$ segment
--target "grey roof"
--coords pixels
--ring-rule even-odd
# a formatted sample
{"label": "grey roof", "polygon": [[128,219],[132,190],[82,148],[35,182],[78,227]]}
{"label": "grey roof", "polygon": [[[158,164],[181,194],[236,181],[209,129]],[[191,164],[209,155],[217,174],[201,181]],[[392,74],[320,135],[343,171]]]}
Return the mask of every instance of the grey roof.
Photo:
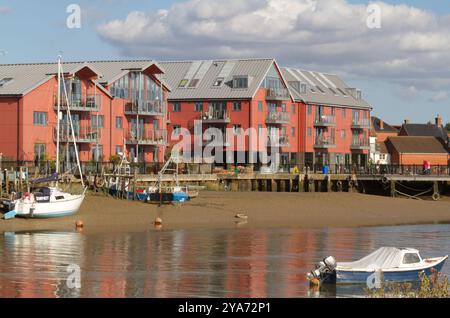
{"label": "grey roof", "polygon": [[[158,63],[164,68],[165,72],[161,77],[171,86],[171,92],[168,99],[177,100],[221,99],[249,99],[253,97],[257,91],[272,65],[276,63],[274,59],[240,59],[238,60],[217,60],[213,61],[209,60],[197,61],[162,61]],[[249,80],[247,89],[237,89],[232,87],[231,83],[234,76],[247,76]],[[194,78],[200,79],[195,87],[179,87],[183,79],[190,80]],[[215,80],[220,77],[224,77],[224,83],[219,87],[214,86]]]}
{"label": "grey roof", "polygon": [[[348,106],[358,108],[370,108],[370,105],[363,99],[357,99],[356,89],[350,87],[346,84],[336,75],[290,68],[282,68],[282,73],[285,79],[289,84],[290,89],[293,96],[296,101],[303,101],[307,103],[326,105]],[[300,91],[301,84],[306,84],[306,91]]]}
{"label": "grey roof", "polygon": [[[11,77],[13,80],[0,88],[0,95],[23,95],[55,76],[57,72],[57,63],[32,63],[30,64],[0,64],[0,79]],[[99,75],[98,83],[109,84],[131,70],[142,70],[147,68],[152,65],[155,65],[163,71],[161,67],[154,61],[150,60],[136,60],[132,61],[93,61],[67,62],[62,64],[64,73],[75,73],[83,67],[89,67]]]}
{"label": "grey roof", "polygon": [[434,124],[429,123],[425,124],[403,124],[399,135],[408,136],[430,136],[440,138],[446,142],[448,138],[447,132],[444,127],[439,127]]}
{"label": "grey roof", "polygon": [[371,116],[372,125],[373,129],[377,132],[390,132],[397,133],[398,131],[398,129],[390,125],[385,122],[383,124],[383,129],[381,129],[380,124],[381,120],[377,117],[373,116],[372,118]]}

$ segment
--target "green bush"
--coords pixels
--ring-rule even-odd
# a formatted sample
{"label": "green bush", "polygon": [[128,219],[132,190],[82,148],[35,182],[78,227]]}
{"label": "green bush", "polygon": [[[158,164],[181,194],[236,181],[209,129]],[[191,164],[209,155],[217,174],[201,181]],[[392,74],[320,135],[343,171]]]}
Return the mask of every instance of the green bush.
{"label": "green bush", "polygon": [[448,277],[435,271],[430,277],[423,273],[420,276],[420,281],[418,286],[414,287],[412,283],[403,283],[383,282],[380,289],[365,289],[366,296],[373,298],[449,298],[450,296]]}

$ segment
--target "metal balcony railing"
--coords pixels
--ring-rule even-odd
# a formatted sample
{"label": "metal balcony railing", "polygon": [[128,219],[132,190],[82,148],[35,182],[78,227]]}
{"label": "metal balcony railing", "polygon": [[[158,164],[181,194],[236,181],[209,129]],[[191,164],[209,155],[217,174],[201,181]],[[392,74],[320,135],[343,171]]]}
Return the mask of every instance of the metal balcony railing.
{"label": "metal balcony railing", "polygon": [[317,137],[315,138],[314,147],[317,148],[335,148],[336,146],[336,144],[334,138],[328,137]]}
{"label": "metal balcony railing", "polygon": [[203,139],[205,147],[207,145],[215,147],[216,146],[218,146],[229,147],[231,144],[230,140],[227,135],[225,137],[224,135],[224,140],[221,140],[214,137],[216,136],[210,135],[204,135]]}
{"label": "metal balcony railing", "polygon": [[268,113],[266,119],[266,123],[271,124],[286,124],[290,122],[290,117],[289,113],[285,112],[277,112],[273,111]]}
{"label": "metal balcony railing", "polygon": [[167,145],[167,130],[163,129],[145,129],[141,128],[139,129],[129,129],[126,133],[126,140],[127,144],[151,145]]}
{"label": "metal balcony railing", "polygon": [[[75,141],[78,143],[90,143],[95,142],[101,138],[101,129],[94,128],[86,126],[75,125],[74,126]],[[64,123],[60,125],[60,142],[73,142],[72,134],[70,126],[69,127]],[[57,127],[55,126],[53,130],[53,135],[55,143],[57,140]]]}
{"label": "metal balcony railing", "polygon": [[[72,111],[77,111],[96,112],[100,110],[101,104],[101,96],[96,94],[69,94],[68,99],[69,99],[70,109]],[[61,95],[61,110],[67,110],[67,101],[65,97]],[[57,110],[57,93],[54,96],[54,109]]]}
{"label": "metal balcony railing", "polygon": [[164,116],[167,108],[165,103],[160,100],[136,100],[134,101],[128,101],[125,105],[125,114],[132,115],[139,115],[160,116]]}
{"label": "metal balcony railing", "polygon": [[290,96],[288,90],[284,88],[269,88],[268,90],[267,88],[266,99],[267,100],[277,100],[275,101],[289,100],[290,98]]}
{"label": "metal balcony railing", "polygon": [[208,112],[202,113],[201,119],[202,117],[203,122],[210,123],[229,123],[231,120],[229,114],[226,110],[216,110],[210,109]]}
{"label": "metal balcony railing", "polygon": [[267,146],[270,147],[290,147],[290,144],[288,135],[284,134],[280,134],[282,135],[269,135],[268,138]]}
{"label": "metal balcony railing", "polygon": [[360,118],[356,119],[352,119],[351,128],[356,129],[369,129],[371,124],[369,119],[367,118],[363,118],[359,119]]}
{"label": "metal balcony railing", "polygon": [[351,149],[356,150],[368,150],[370,149],[370,145],[368,140],[364,139],[360,138],[362,139],[352,139],[351,148]]}
{"label": "metal balcony railing", "polygon": [[315,126],[335,126],[336,124],[336,116],[334,115],[320,115],[316,116],[314,123]]}

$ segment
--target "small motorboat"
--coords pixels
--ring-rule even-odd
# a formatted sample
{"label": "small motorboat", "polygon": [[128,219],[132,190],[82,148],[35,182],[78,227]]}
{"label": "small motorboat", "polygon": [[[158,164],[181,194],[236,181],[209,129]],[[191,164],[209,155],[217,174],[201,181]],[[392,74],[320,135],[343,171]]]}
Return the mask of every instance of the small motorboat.
{"label": "small motorboat", "polygon": [[[178,175],[180,159],[179,157],[172,155],[159,172],[157,182],[146,189],[137,191],[137,196],[139,200],[152,203],[169,203],[176,202],[181,203],[186,202],[194,198],[198,197],[198,191],[190,190],[190,186],[181,186],[178,179]],[[173,171],[172,177],[175,185],[162,187],[163,177],[167,171]],[[175,164],[175,167],[169,168],[171,164]]]}
{"label": "small motorboat", "polygon": [[325,283],[348,284],[353,284],[366,283],[372,279],[374,273],[380,273],[380,276],[384,282],[412,282],[419,281],[421,274],[425,274],[429,276],[435,271],[440,272],[448,256],[423,259],[418,250],[410,248],[383,247],[357,261],[351,262],[337,262],[333,256],[327,257],[316,266],[316,269],[307,274],[307,279],[313,284]]}

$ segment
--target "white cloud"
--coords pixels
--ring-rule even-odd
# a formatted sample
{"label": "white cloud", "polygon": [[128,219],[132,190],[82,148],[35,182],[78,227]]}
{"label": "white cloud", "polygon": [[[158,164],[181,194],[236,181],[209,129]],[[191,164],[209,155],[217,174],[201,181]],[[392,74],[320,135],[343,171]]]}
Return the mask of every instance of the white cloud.
{"label": "white cloud", "polygon": [[449,97],[449,96],[448,92],[444,91],[440,91],[435,94],[435,95],[431,97],[430,101],[435,102],[440,102],[448,99]]}
{"label": "white cloud", "polygon": [[450,70],[446,66],[450,64],[450,16],[439,16],[431,12],[404,5],[392,5],[377,1],[381,9],[382,29],[369,29],[366,24],[368,15],[365,5],[350,4],[345,0],[227,0],[187,0],[173,5],[168,9],[148,13],[131,11],[126,18],[111,21],[98,27],[98,32],[102,38],[120,49],[124,55],[137,56],[145,55],[158,59],[262,57],[274,57],[282,64],[335,72],[355,78],[375,78],[389,80],[406,88],[414,87],[418,90],[426,89],[438,92],[450,83]]}

